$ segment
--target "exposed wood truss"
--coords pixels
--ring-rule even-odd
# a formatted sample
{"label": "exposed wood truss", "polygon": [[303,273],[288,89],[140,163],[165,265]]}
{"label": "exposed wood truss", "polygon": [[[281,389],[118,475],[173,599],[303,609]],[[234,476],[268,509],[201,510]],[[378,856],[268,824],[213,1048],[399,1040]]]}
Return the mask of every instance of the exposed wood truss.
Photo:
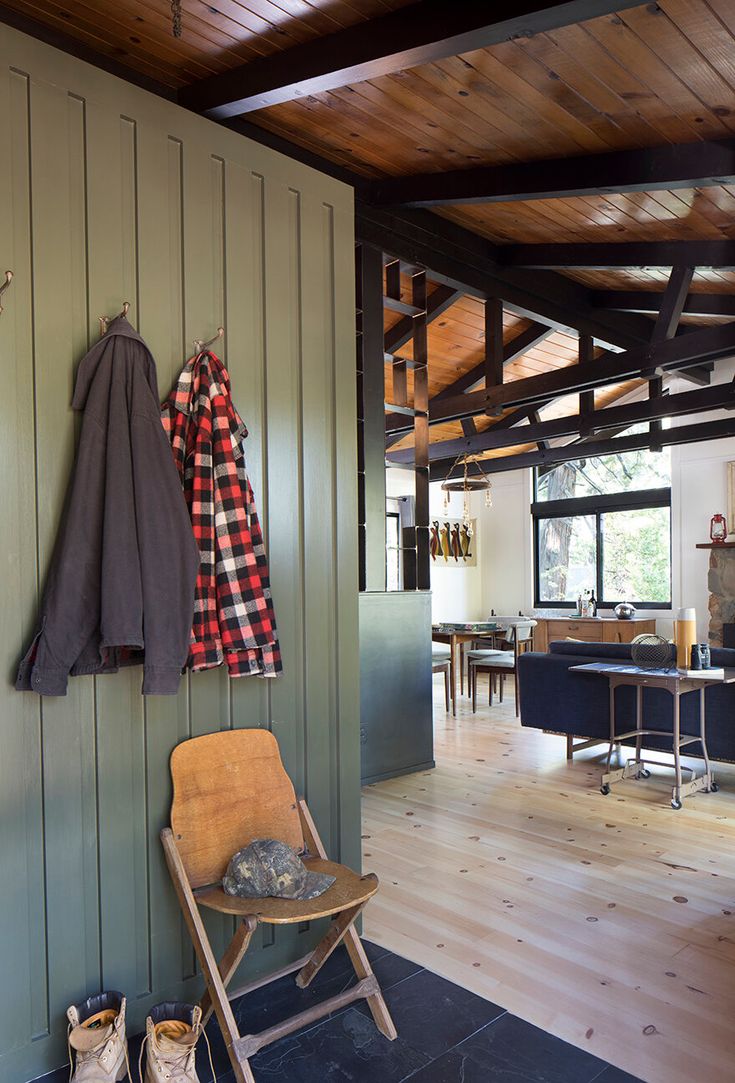
{"label": "exposed wood truss", "polygon": [[[540,466],[547,466],[584,457],[595,457],[624,452],[735,437],[735,417],[726,419],[701,423],[664,430],[655,436],[645,432],[616,438],[585,441],[584,445],[575,442],[562,446],[482,460],[481,469],[470,464],[468,473],[495,473]],[[447,461],[440,461],[432,464],[430,476],[432,481],[444,480],[447,469]]]}
{"label": "exposed wood truss", "polygon": [[376,204],[427,207],[442,205],[522,201],[563,197],[704,187],[735,183],[735,140],[691,143],[535,161],[405,176],[373,182],[367,194]]}
{"label": "exposed wood truss", "polygon": [[[462,291],[440,284],[430,295],[427,304],[426,319],[427,325],[440,316],[458,300]],[[391,354],[404,346],[412,340],[414,328],[414,317],[410,315],[404,315],[401,320],[385,332],[384,343],[385,351]]]}
{"label": "exposed wood truss", "polygon": [[420,0],[404,8],[282,51],[197,82],[181,90],[181,104],[217,119],[235,116],[386,75],[523,36],[527,36],[639,5],[639,0],[568,0],[564,3],[545,3],[540,0],[502,0],[489,6],[485,0],[470,0],[460,5],[451,0]]}
{"label": "exposed wood truss", "polygon": [[[533,347],[548,337],[553,329],[543,324],[532,322],[527,329],[521,332],[510,341],[503,346],[503,366],[508,365],[525,354]],[[438,403],[453,397],[475,389],[485,381],[485,361],[483,360],[432,397],[429,402],[429,422],[431,423],[432,412]],[[385,418],[387,447],[410,431],[411,427],[401,415],[388,413]],[[387,341],[389,332],[385,335]]]}
{"label": "exposed wood truss", "polygon": [[611,314],[590,305],[587,290],[565,276],[505,267],[502,263],[505,247],[493,245],[467,230],[441,220],[427,211],[403,211],[399,213],[370,207],[360,202],[356,206],[356,232],[359,240],[385,250],[408,263],[430,268],[432,280],[451,286],[478,298],[501,297],[506,308],[532,319],[542,321],[555,328],[573,329],[592,335],[599,341],[625,349],[648,341],[651,329],[649,319],[631,314]]}
{"label": "exposed wood truss", "polygon": [[[672,395],[660,394],[653,398],[593,411],[585,415],[574,414],[545,421],[534,421],[522,427],[493,425],[487,430],[459,439],[431,444],[429,452],[430,461],[447,463],[461,455],[476,455],[482,452],[516,446],[520,443],[532,443],[599,431],[631,427],[642,422],[701,413],[713,410],[735,408],[735,385],[729,383]],[[387,458],[391,463],[402,464],[413,462],[413,448],[389,452]],[[534,411],[529,410],[525,416],[533,416]]]}
{"label": "exposed wood truss", "polygon": [[461,396],[456,396],[438,404],[432,412],[433,420],[444,420],[481,413],[493,408],[538,403],[560,395],[589,390],[636,377],[651,378],[667,372],[685,369],[698,362],[714,361],[735,354],[735,322],[692,332],[669,340],[617,354],[608,352],[594,360]]}
{"label": "exposed wood truss", "polygon": [[[527,329],[521,332],[503,347],[503,366],[508,365],[550,335],[552,328],[538,322],[532,322]],[[485,372],[485,362],[483,361],[453,382],[431,399],[430,406],[430,412],[434,405],[457,394],[462,394],[473,390],[483,381]]]}

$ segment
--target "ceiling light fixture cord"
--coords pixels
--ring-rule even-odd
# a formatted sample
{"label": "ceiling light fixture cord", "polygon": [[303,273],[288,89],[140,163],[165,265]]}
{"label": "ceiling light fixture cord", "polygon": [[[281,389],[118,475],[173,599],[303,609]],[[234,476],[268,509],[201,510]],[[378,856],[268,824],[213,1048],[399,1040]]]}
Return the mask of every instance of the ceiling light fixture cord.
{"label": "ceiling light fixture cord", "polygon": [[180,39],[182,35],[182,17],[181,0],[171,0],[172,24],[172,28],[173,36]]}

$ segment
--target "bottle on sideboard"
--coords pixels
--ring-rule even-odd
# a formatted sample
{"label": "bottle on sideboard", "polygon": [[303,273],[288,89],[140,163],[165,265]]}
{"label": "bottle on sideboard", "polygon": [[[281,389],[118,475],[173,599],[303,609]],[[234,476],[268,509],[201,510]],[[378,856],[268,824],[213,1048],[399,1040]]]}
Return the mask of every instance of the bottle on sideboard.
{"label": "bottle on sideboard", "polygon": [[595,597],[594,590],[592,590],[590,600],[590,611],[589,615],[592,617],[597,617],[597,603]]}

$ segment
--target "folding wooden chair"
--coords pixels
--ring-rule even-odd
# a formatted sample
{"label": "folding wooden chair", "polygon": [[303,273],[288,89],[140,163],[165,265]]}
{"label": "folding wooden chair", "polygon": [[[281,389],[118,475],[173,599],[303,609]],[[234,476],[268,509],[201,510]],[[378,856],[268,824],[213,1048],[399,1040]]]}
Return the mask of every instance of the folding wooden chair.
{"label": "folding wooden chair", "polygon": [[[296,798],[294,788],[283,766],[275,737],[265,729],[223,731],[187,740],[174,749],[170,762],[174,793],[171,809],[171,827],[160,832],[166,860],[206,983],[201,1005],[204,1023],[215,1011],[225,1040],[236,1083],[256,1083],[248,1060],[265,1046],[360,998],[366,998],[377,1028],[392,1041],[397,1033],[353,922],[379,887],[375,874],[361,876],[345,866],[329,861],[305,802]],[[329,929],[295,979],[302,989],[309,984],[338,945],[344,941],[358,980],[356,985],[260,1033],[241,1036],[225,990],[247,950],[258,924],[294,924],[328,916],[333,918]],[[275,898],[251,899],[225,895],[220,882],[232,855],[257,838],[277,838],[303,854],[307,868],[336,876],[335,883],[319,898],[304,901]],[[200,905],[240,918],[237,931],[218,965],[214,956],[200,912]]]}

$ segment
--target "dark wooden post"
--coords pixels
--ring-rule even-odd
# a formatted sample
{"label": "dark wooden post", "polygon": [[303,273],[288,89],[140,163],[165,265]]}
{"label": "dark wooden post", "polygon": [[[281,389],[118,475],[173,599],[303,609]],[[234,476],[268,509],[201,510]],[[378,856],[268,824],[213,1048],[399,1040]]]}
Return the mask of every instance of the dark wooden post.
{"label": "dark wooden post", "polygon": [[362,244],[358,250],[357,267],[358,294],[357,307],[358,332],[357,336],[358,404],[358,486],[360,569],[360,590],[383,591],[386,587],[385,517],[385,393],[383,335],[383,259],[381,250]]}

